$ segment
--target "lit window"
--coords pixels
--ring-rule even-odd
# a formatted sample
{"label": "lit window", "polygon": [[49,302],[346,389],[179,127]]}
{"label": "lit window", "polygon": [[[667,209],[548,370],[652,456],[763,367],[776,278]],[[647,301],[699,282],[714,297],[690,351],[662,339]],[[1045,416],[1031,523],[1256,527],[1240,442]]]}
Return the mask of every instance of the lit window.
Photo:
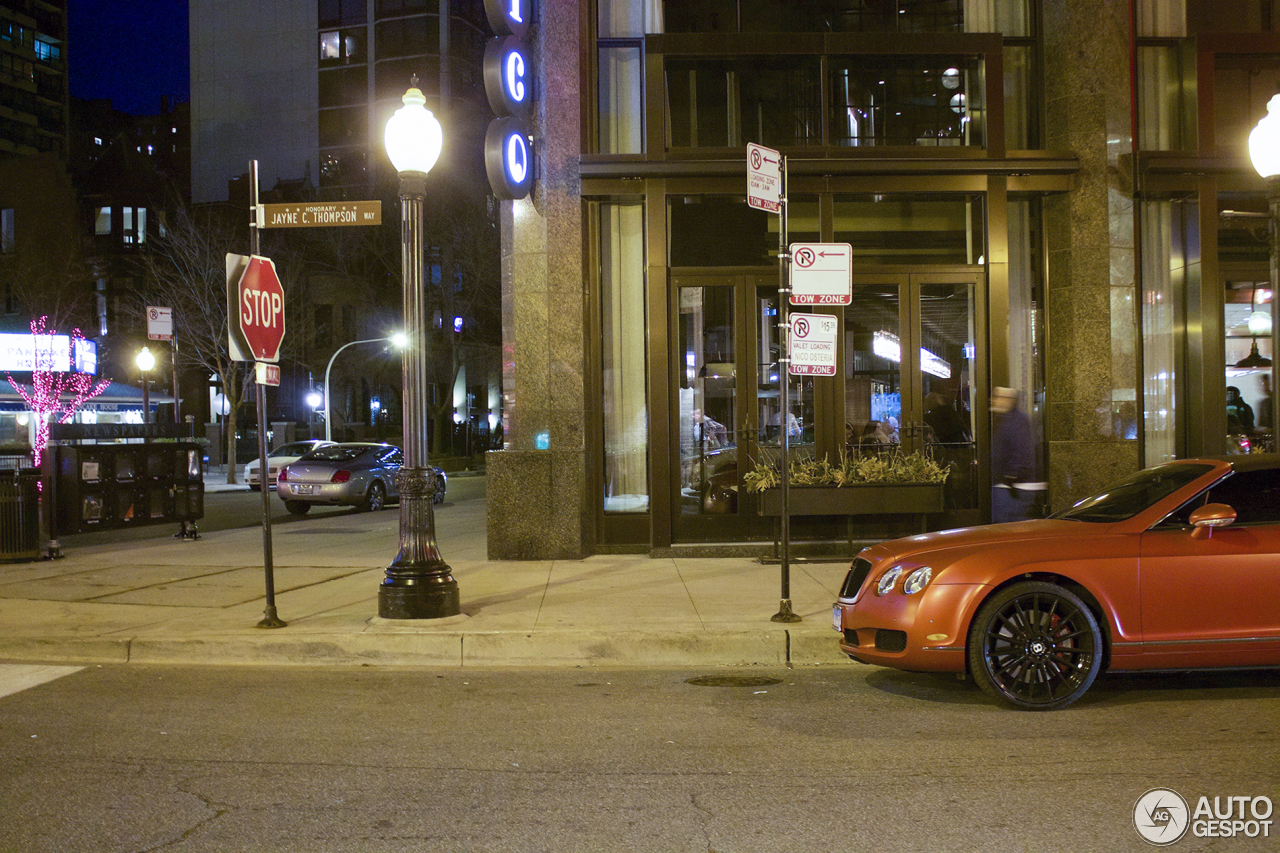
{"label": "lit window", "polygon": [[330,31],[320,33],[320,61],[341,59],[341,43],[338,31]]}
{"label": "lit window", "polygon": [[102,207],[97,209],[95,217],[95,235],[109,235],[112,230],[111,222],[112,214],[110,207]]}

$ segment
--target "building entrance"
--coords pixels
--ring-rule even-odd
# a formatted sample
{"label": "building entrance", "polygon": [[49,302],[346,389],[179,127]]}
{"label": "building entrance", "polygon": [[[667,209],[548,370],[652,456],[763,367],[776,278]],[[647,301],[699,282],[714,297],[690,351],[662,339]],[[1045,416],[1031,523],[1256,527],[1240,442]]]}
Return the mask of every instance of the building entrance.
{"label": "building entrance", "polygon": [[773,524],[758,515],[756,495],[743,488],[743,475],[759,462],[780,463],[783,430],[787,431],[790,458],[817,457],[837,461],[842,454],[926,451],[952,470],[947,489],[947,524],[980,521],[981,441],[985,433],[985,371],[978,370],[978,353],[986,347],[979,318],[985,310],[985,276],[975,271],[954,273],[860,273],[854,276],[853,301],[847,308],[826,308],[841,319],[840,372],[835,378],[792,377],[788,412],[781,411],[777,279],[771,274],[701,274],[672,276],[674,292],[672,446],[673,534],[675,541],[702,542],[769,538]]}

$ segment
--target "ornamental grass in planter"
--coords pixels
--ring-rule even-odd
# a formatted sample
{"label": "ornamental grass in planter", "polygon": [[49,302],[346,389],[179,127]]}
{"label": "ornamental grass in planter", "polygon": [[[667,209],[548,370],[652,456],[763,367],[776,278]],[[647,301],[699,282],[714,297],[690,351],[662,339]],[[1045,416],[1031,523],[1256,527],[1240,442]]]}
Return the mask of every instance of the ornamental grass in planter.
{"label": "ornamental grass in planter", "polygon": [[[838,463],[832,464],[825,456],[821,459],[810,458],[793,461],[788,468],[789,483],[794,486],[815,486],[846,487],[879,484],[943,484],[948,477],[949,469],[940,465],[928,454],[917,451],[908,454],[896,449],[888,452],[863,456],[852,456],[842,453]],[[765,462],[757,462],[754,468],[743,475],[744,486],[748,491],[761,492],[782,485],[779,467]]]}

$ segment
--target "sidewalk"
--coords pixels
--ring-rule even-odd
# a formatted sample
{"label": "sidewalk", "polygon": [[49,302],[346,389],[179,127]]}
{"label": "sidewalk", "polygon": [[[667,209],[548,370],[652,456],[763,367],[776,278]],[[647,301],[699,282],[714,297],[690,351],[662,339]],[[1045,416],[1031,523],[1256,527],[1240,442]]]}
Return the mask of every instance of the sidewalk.
{"label": "sidewalk", "polygon": [[[651,558],[641,555],[597,555],[584,560],[492,561],[486,557],[484,499],[449,501],[435,509],[437,544],[459,585],[462,615],[439,620],[383,620],[377,616],[379,584],[398,547],[398,508],[375,513],[329,512],[273,527],[272,544],[276,609],[286,628],[258,629],[266,605],[262,528],[207,532],[194,542],[163,537],[136,543],[67,546],[61,560],[0,565],[0,659],[36,662],[230,664],[334,666],[721,666],[849,663],[838,650],[829,612],[848,565],[844,562],[791,565],[791,608],[804,620],[787,625],[770,621],[780,602],[780,568],[747,558]],[[207,482],[208,492],[247,487]]]}

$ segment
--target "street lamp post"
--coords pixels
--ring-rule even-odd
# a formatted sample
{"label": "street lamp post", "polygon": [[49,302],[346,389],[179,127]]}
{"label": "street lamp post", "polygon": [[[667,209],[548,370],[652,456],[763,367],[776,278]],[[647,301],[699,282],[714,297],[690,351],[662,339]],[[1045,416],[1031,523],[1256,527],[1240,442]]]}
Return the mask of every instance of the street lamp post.
{"label": "street lamp post", "polygon": [[136,364],[142,373],[143,409],[143,423],[147,425],[150,421],[149,396],[149,374],[155,365],[155,357],[145,345],[136,358]]}
{"label": "street lamp post", "polygon": [[338,354],[347,348],[355,345],[380,342],[388,342],[397,343],[401,335],[397,334],[384,337],[354,341],[341,346],[333,353],[326,367],[324,385],[324,403],[325,437],[327,441],[332,441],[331,428],[331,410],[330,375],[331,369]]}
{"label": "street lamp post", "polygon": [[[1248,141],[1250,158],[1255,169],[1265,181],[1269,215],[1269,247],[1270,323],[1263,322],[1259,327],[1272,334],[1276,321],[1276,305],[1280,298],[1280,94],[1275,94],[1267,104],[1268,112],[1251,132]],[[1273,450],[1276,439],[1275,425],[1280,424],[1280,401],[1272,393],[1265,403],[1272,408],[1270,422],[1273,426]],[[1257,310],[1256,304],[1250,304],[1251,313]],[[1251,314],[1250,325],[1255,325]]]}
{"label": "street lamp post", "polygon": [[435,486],[433,470],[427,465],[427,359],[424,345],[426,320],[423,268],[422,219],[427,175],[439,157],[443,142],[441,126],[429,109],[415,78],[403,98],[403,105],[387,122],[385,134],[386,153],[400,176],[402,273],[402,301],[407,347],[402,360],[404,463],[397,476],[400,498],[400,548],[379,589],[379,617],[394,619],[443,618],[460,614],[458,586],[435,543],[432,498]]}

